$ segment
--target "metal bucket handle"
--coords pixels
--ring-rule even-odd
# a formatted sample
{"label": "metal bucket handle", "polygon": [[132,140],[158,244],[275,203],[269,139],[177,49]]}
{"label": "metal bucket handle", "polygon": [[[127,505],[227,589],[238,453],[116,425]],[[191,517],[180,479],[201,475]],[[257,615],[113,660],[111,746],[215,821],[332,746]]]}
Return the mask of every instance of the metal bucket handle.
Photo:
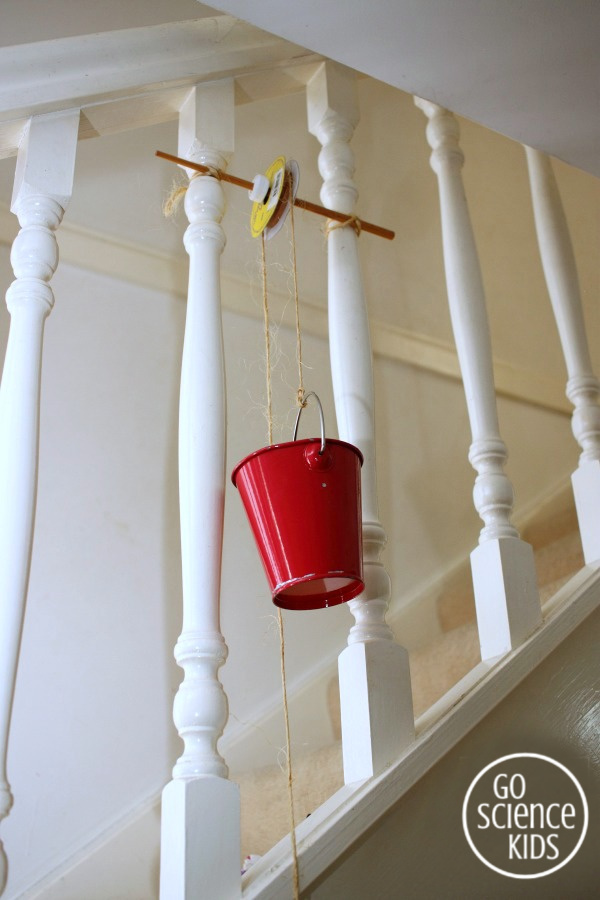
{"label": "metal bucket handle", "polygon": [[319,455],[323,454],[326,446],[325,429],[324,416],[322,406],[319,398],[315,392],[311,391],[304,396],[304,405],[299,408],[296,419],[293,434],[293,440],[297,440],[297,435],[300,417],[303,409],[310,397],[314,397],[318,406],[321,431],[321,446],[319,451]]}

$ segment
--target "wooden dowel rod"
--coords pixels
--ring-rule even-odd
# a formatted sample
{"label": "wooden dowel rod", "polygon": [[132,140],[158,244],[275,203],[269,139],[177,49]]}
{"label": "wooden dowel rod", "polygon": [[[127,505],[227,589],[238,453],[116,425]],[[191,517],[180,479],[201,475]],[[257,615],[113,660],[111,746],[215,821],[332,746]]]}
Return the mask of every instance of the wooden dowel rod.
{"label": "wooden dowel rod", "polygon": [[[348,215],[298,198],[294,198],[294,204],[295,206],[310,212],[330,218],[340,222],[348,222],[350,218]],[[389,240],[393,240],[395,236],[395,232],[381,227],[356,217],[360,225],[361,230]]]}
{"label": "wooden dowel rod", "polygon": [[[194,162],[158,150],[154,152],[156,156],[192,169],[206,174],[210,174],[212,170],[208,167],[198,163]],[[247,189],[252,190],[253,186],[253,182],[248,181],[239,178],[219,169],[219,179]]]}
{"label": "wooden dowel rod", "polygon": [[[345,214],[296,197],[293,202],[295,207],[341,222],[347,222],[350,217]],[[166,160],[205,174],[210,174],[212,170],[206,166],[157,150],[155,155]],[[357,218],[361,230],[389,240],[394,239],[395,233],[389,230]],[[253,182],[242,179],[223,171],[219,170],[219,176],[221,180],[252,191]]]}

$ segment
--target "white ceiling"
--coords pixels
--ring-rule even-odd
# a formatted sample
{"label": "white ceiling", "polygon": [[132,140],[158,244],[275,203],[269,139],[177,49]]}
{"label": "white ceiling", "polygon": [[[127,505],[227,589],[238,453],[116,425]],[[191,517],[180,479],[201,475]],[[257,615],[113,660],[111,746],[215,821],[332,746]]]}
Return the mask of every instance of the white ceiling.
{"label": "white ceiling", "polygon": [[169,22],[190,20],[212,14],[213,10],[193,0],[105,0],[99,3],[88,0],[44,0],[44,15],[40,15],[40,0],[19,0],[19,3],[2,3],[2,28],[0,32],[0,47],[9,46],[114,30],[156,25]]}
{"label": "white ceiling", "polygon": [[218,0],[214,5],[259,27],[336,60],[409,93],[420,95],[520,142],[533,146],[600,177],[600,4],[594,0],[447,0],[326,0],[298,0],[294,3],[283,3],[278,0]]}

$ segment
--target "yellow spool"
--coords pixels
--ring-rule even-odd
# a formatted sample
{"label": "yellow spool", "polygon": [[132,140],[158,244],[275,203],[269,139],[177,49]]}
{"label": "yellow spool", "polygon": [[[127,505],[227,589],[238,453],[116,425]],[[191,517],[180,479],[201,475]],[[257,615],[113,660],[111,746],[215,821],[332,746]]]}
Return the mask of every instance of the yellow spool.
{"label": "yellow spool", "polygon": [[252,207],[250,223],[252,237],[258,237],[264,230],[275,213],[285,185],[286,165],[285,157],[279,156],[268,168],[265,175],[269,182],[269,190],[267,194],[266,202],[255,202]]}

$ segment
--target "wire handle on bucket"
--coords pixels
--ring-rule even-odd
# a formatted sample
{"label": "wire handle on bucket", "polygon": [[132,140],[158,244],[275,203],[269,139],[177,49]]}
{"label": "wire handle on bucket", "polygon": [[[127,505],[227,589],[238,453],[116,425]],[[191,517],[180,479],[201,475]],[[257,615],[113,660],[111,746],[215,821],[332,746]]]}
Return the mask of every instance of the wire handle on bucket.
{"label": "wire handle on bucket", "polygon": [[[314,397],[318,406],[321,430],[321,446],[319,451],[319,455],[323,454],[326,446],[325,429],[324,415],[321,403],[319,397],[315,392],[311,391],[304,396],[304,404],[305,406],[310,396]],[[300,417],[304,406],[303,406],[298,409],[298,410],[293,433],[293,440],[297,440],[297,435]]]}

